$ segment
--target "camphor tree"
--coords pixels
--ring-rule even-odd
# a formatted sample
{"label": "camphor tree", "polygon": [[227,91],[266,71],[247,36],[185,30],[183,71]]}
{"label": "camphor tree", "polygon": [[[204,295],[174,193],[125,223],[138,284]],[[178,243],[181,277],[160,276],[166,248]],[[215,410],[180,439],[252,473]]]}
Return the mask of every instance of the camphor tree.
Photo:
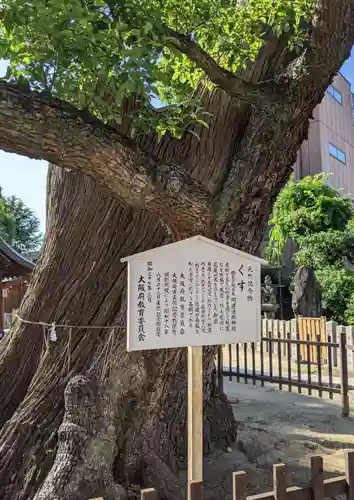
{"label": "camphor tree", "polygon": [[[308,130],[308,121],[333,77],[348,56],[354,40],[354,7],[351,0],[316,0],[180,1],[44,0],[6,0],[1,3],[1,57],[11,61],[7,79],[0,82],[0,147],[6,151],[46,160],[58,167],[51,167],[48,185],[48,228],[43,251],[19,315],[26,320],[71,325],[117,325],[117,329],[60,329],[58,340],[46,348],[41,327],[17,321],[3,345],[0,362],[0,394],[2,429],[0,436],[0,495],[2,499],[80,499],[101,496],[108,500],[123,494],[128,485],[155,486],[162,498],[180,499],[183,495],[177,472],[186,465],[186,354],[184,349],[129,354],[125,353],[125,274],[120,257],[196,234],[206,235],[251,253],[256,253],[275,197],[290,175],[297,151]],[[235,439],[236,425],[225,397],[217,392],[212,375],[214,348],[204,349],[204,437],[206,452],[214,442],[222,447]],[[157,97],[166,107],[156,109],[150,104]]]}

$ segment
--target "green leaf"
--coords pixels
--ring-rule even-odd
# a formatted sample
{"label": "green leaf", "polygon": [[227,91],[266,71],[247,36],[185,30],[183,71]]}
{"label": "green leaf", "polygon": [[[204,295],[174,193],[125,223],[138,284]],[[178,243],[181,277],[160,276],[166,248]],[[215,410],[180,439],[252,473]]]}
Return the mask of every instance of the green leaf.
{"label": "green leaf", "polygon": [[[201,82],[205,85],[211,85],[203,71],[173,46],[177,40],[169,35],[173,30],[190,37],[192,32],[195,41],[227,70],[235,72],[254,59],[264,43],[265,31],[259,24],[260,18],[279,36],[286,31],[290,47],[300,47],[306,37],[300,28],[300,19],[311,17],[314,0],[249,0],[245,3],[232,0],[165,0],[124,0],[124,9],[120,4],[113,17],[104,0],[3,0],[0,4],[0,56],[10,61],[10,76],[16,80],[25,79],[33,89],[51,90],[54,95],[77,106],[88,106],[90,111],[104,120],[117,115],[119,98],[116,93],[140,92],[144,104],[142,111],[147,119],[140,119],[140,126],[156,128],[156,120],[161,120],[161,130],[168,130],[179,135],[183,126],[202,116],[193,105],[183,105]],[[152,118],[148,103],[153,92],[166,105],[180,104],[183,112],[174,109],[165,114]],[[202,119],[197,125],[205,125]]]}
{"label": "green leaf", "polygon": [[146,22],[144,26],[144,33],[146,34],[150,32],[151,30],[152,32],[153,26],[150,21],[146,21]]}
{"label": "green leaf", "polygon": [[206,128],[210,128],[209,127],[208,123],[207,123],[204,121],[200,119],[196,119],[192,121],[194,122],[193,123],[201,125]]}
{"label": "green leaf", "polygon": [[323,305],[333,319],[343,322],[350,317],[351,312],[346,312],[354,290],[354,272],[347,268],[346,263],[354,263],[353,206],[353,200],[341,196],[340,191],[328,186],[328,175],[320,174],[313,177],[307,177],[296,182],[292,179],[280,193],[274,205],[273,212],[269,222],[271,227],[267,249],[267,257],[271,262],[275,262],[283,256],[285,245],[291,237],[298,246],[293,258],[296,267],[305,266],[314,269],[321,288],[323,299]]}

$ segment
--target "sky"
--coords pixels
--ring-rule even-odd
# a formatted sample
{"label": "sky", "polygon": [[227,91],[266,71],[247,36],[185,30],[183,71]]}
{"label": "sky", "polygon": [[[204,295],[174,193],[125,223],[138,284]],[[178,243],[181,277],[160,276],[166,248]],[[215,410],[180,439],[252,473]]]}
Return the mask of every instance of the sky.
{"label": "sky", "polygon": [[[45,207],[46,185],[47,163],[43,161],[32,160],[26,157],[0,151],[0,185],[3,189],[3,194],[6,196],[15,195],[23,201],[26,205],[30,207],[39,218],[41,223],[41,232],[45,230]],[[354,48],[351,57],[343,66],[341,72],[351,83],[354,92]],[[6,62],[0,60],[0,77],[4,75],[6,70]]]}

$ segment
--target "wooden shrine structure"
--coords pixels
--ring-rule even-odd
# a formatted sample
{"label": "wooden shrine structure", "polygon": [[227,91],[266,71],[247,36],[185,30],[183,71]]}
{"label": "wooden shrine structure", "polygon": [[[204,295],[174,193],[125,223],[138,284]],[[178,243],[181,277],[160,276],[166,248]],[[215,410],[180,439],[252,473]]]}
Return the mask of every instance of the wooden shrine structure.
{"label": "wooden shrine structure", "polygon": [[26,290],[30,275],[34,267],[34,262],[21,255],[12,248],[4,239],[0,237],[0,277],[1,289],[0,312],[0,326],[2,330],[5,328],[5,313],[11,313],[13,309],[18,308]]}

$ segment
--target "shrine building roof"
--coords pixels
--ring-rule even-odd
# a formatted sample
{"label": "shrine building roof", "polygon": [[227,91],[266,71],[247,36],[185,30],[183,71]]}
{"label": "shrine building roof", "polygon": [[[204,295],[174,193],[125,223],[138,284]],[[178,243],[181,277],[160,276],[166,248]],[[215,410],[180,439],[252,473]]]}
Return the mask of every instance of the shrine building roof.
{"label": "shrine building roof", "polygon": [[17,252],[2,238],[0,237],[0,279],[18,277],[31,273],[34,267],[34,263],[33,262]]}

